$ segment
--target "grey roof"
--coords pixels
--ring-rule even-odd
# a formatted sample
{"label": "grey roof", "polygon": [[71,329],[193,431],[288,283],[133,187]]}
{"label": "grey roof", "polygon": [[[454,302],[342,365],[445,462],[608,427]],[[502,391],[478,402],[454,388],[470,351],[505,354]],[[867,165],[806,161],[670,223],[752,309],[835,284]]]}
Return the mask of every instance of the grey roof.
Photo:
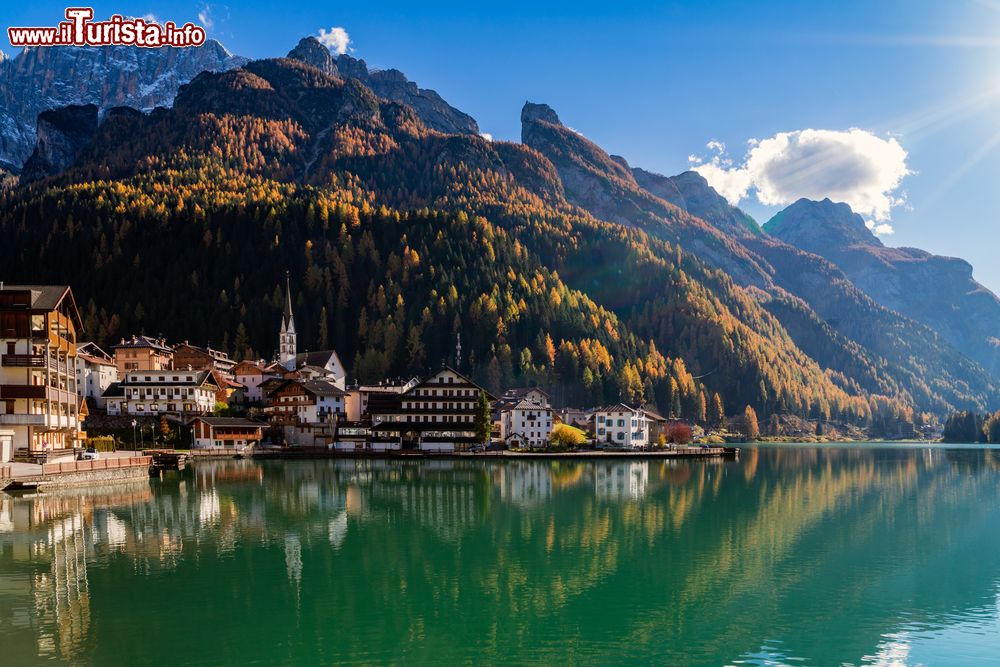
{"label": "grey roof", "polygon": [[628,404],[623,403],[619,403],[606,406],[597,409],[593,412],[621,412],[625,411],[634,412],[639,412],[643,410],[642,408],[629,406]]}
{"label": "grey roof", "polygon": [[321,350],[317,351],[304,352],[296,354],[296,367],[309,366],[314,366],[320,368],[324,368],[331,358],[335,358],[338,364],[342,366],[339,356],[335,350]]}
{"label": "grey roof", "polygon": [[531,392],[537,392],[547,397],[551,398],[550,394],[538,387],[523,387],[519,388],[511,388],[507,390],[501,395],[501,399],[511,398],[514,399],[519,399]]}
{"label": "grey roof", "polygon": [[30,309],[48,311],[57,308],[62,301],[68,297],[72,306],[70,313],[73,318],[78,334],[83,332],[83,323],[70,287],[66,285],[12,285],[0,282],[0,291],[28,291],[31,295],[31,302]]}
{"label": "grey roof", "polygon": [[318,395],[344,396],[346,393],[334,384],[327,381],[319,380],[313,380],[309,381],[303,381],[299,383],[309,392]]}
{"label": "grey roof", "polygon": [[70,288],[65,285],[17,285],[3,284],[2,291],[31,291],[31,308],[41,310],[50,310],[56,307]]}
{"label": "grey roof", "polygon": [[122,339],[120,343],[113,346],[112,349],[127,348],[150,348],[159,350],[168,353],[172,353],[172,349],[168,346],[162,343],[157,339],[147,336],[141,335],[139,336],[134,336],[130,339]]}
{"label": "grey roof", "polygon": [[105,390],[102,395],[103,398],[119,398],[124,397],[124,388],[120,382],[112,382]]}
{"label": "grey roof", "polygon": [[504,404],[500,411],[515,410],[513,409],[528,410],[540,410],[544,411],[547,410],[551,411],[551,408],[547,407],[529,399],[523,399],[515,403],[513,402]]}
{"label": "grey roof", "polygon": [[290,275],[286,270],[286,287],[285,304],[282,322],[283,326],[286,330],[290,328],[294,327],[292,308],[292,300],[290,286]]}

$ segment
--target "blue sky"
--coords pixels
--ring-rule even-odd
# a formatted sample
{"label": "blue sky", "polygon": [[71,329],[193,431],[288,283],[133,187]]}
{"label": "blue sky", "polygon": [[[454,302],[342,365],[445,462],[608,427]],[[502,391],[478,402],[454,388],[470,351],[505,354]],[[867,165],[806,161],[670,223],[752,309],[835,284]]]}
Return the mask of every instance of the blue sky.
{"label": "blue sky", "polygon": [[[980,281],[1000,292],[1000,268],[993,239],[1000,212],[997,178],[1000,173],[1000,0],[841,2],[725,2],[619,3],[516,1],[491,6],[473,2],[332,2],[154,3],[129,1],[93,4],[96,15],[153,13],[161,19],[197,21],[200,13],[210,18],[209,34],[237,53],[253,57],[283,55],[302,36],[340,25],[351,37],[351,53],[376,67],[397,67],[422,86],[433,88],[479,121],[482,130],[500,139],[519,139],[519,110],[525,100],[545,102],[557,109],[564,122],[635,165],[672,175],[688,168],[690,154],[709,158],[708,141],[722,141],[737,166],[745,156],[748,141],[811,128],[838,131],[860,128],[883,140],[894,139],[905,152],[908,174],[890,195],[906,202],[893,207],[886,222],[896,231],[882,239],[889,245],[909,245],[970,260]],[[31,3],[2,3],[2,26],[55,24],[66,4],[37,0]],[[781,207],[762,205],[752,193],[739,204],[763,223]]]}

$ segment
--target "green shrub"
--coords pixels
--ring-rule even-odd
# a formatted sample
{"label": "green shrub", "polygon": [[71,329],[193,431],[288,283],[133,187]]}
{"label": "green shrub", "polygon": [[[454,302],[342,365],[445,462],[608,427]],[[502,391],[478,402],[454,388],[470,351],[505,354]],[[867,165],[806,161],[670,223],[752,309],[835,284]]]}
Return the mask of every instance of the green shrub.
{"label": "green shrub", "polygon": [[116,439],[112,436],[106,435],[104,436],[88,437],[85,442],[85,446],[88,448],[93,448],[100,452],[111,452],[116,450]]}

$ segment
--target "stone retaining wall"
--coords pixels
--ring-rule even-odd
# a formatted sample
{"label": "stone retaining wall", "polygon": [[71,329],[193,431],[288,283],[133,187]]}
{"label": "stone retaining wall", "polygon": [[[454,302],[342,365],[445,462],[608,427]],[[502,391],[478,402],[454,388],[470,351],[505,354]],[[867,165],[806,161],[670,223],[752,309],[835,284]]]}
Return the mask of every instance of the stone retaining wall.
{"label": "stone retaining wall", "polygon": [[38,482],[37,489],[43,490],[74,486],[82,486],[148,479],[151,457],[132,457],[130,458],[108,459],[93,461],[80,461],[68,463],[46,464],[43,468],[43,478]]}

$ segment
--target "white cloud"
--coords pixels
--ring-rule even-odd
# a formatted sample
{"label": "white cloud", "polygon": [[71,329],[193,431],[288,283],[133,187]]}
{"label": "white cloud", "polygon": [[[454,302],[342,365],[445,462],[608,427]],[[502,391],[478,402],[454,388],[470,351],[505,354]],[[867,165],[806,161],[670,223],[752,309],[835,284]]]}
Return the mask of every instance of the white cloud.
{"label": "white cloud", "polygon": [[894,233],[894,229],[891,224],[885,223],[876,223],[871,220],[866,220],[864,225],[876,235],[890,235]]}
{"label": "white cloud", "polygon": [[339,55],[346,54],[350,41],[350,37],[343,27],[334,26],[328,31],[322,27],[319,31],[318,39],[321,43]]}
{"label": "white cloud", "polygon": [[148,23],[160,23],[159,19],[154,13],[150,12],[142,16],[142,19]]}
{"label": "white cloud", "polygon": [[481,137],[490,142],[494,141],[493,140],[493,137],[491,133],[483,132],[479,134]]}
{"label": "white cloud", "polygon": [[711,151],[715,153],[707,162],[694,155],[689,156],[688,161],[693,165],[693,170],[701,174],[709,183],[716,190],[734,206],[746,197],[752,184],[752,180],[748,171],[741,168],[734,168],[731,161],[726,154],[726,147],[724,143],[716,140],[710,140],[706,146]]}
{"label": "white cloud", "polygon": [[204,27],[206,30],[214,28],[214,21],[212,15],[212,6],[205,4],[197,14],[200,25]]}
{"label": "white cloud", "polygon": [[[895,194],[905,176],[910,173],[906,165],[907,153],[895,138],[884,139],[861,129],[839,131],[807,129],[780,133],[768,139],[750,142],[750,149],[742,165],[736,166],[726,157],[721,142],[711,141],[707,147],[716,154],[707,160],[695,158],[693,169],[703,175],[707,181],[733,204],[747,197],[752,190],[759,201],[766,205],[786,205],[801,198],[818,199],[828,198],[849,204],[855,212],[868,216],[876,222],[883,222],[889,219],[892,208],[903,203],[902,197]],[[891,227],[884,225],[876,233],[891,234]]]}

